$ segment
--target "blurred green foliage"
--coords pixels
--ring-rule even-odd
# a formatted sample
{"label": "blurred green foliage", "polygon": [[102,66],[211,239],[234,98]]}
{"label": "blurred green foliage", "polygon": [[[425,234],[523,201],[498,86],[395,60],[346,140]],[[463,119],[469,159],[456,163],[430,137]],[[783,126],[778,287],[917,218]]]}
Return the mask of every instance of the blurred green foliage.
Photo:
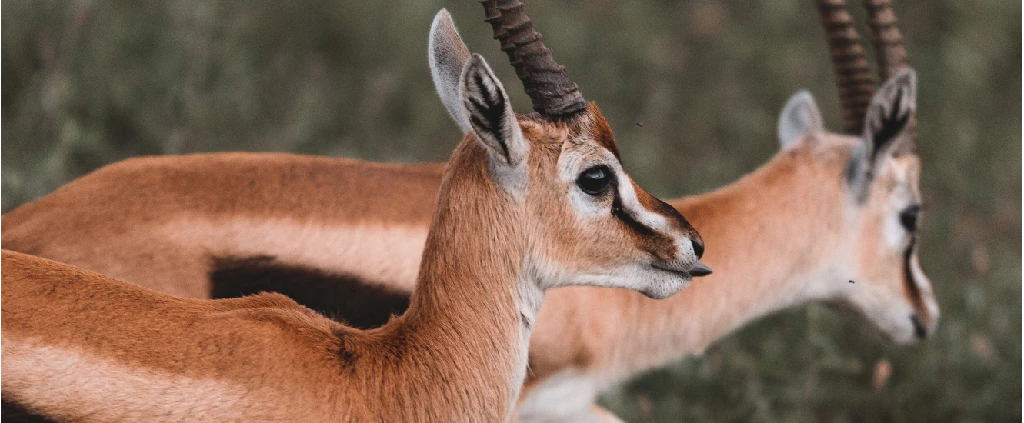
{"label": "blurred green foliage", "polygon": [[[434,12],[448,6],[470,47],[486,56],[508,88],[518,111],[529,112],[529,105],[474,2],[406,1],[402,2],[233,0],[223,2],[35,0],[2,2],[2,207],[5,212],[104,164],[137,155],[219,151],[288,151],[389,161],[439,161],[445,159],[460,138],[433,91],[426,62],[426,34]],[[1007,0],[904,0],[895,5],[920,82],[920,143],[926,211],[921,248],[923,266],[932,278],[944,313],[937,335],[917,347],[889,346],[870,326],[820,306],[803,307],[766,318],[717,343],[705,355],[647,374],[603,397],[602,401],[626,419],[640,421],[1003,421],[1021,419],[1021,43],[1021,3]],[[831,128],[839,128],[838,106],[822,30],[812,2],[793,0],[649,2],[589,1],[528,2],[528,10],[550,46],[589,99],[598,101],[616,132],[625,163],[639,183],[663,198],[700,193],[728,183],[766,161],[776,150],[775,117],[787,97],[801,87],[814,92]],[[892,376],[883,381],[874,375],[888,368]]]}

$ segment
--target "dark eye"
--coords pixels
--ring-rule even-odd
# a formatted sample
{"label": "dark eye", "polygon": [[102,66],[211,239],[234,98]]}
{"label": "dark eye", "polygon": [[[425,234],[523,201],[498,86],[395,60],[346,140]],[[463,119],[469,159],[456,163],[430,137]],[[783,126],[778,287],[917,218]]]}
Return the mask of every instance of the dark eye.
{"label": "dark eye", "polygon": [[916,232],[918,225],[918,219],[921,207],[918,205],[912,205],[901,211],[899,215],[901,225],[909,232]]}
{"label": "dark eye", "polygon": [[576,181],[581,190],[588,194],[596,196],[605,192],[611,183],[611,173],[609,167],[602,165],[598,165],[590,168],[581,173]]}

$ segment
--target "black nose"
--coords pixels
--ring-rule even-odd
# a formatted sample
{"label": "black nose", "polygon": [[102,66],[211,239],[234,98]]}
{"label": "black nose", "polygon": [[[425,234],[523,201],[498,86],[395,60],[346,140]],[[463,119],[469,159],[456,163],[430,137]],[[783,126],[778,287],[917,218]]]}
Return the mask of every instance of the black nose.
{"label": "black nose", "polygon": [[691,240],[693,250],[696,255],[698,259],[702,258],[705,248],[703,241],[699,239]]}
{"label": "black nose", "polygon": [[914,328],[915,334],[918,339],[924,339],[927,335],[927,330],[923,324],[920,320],[916,315],[911,315],[910,318],[912,322]]}

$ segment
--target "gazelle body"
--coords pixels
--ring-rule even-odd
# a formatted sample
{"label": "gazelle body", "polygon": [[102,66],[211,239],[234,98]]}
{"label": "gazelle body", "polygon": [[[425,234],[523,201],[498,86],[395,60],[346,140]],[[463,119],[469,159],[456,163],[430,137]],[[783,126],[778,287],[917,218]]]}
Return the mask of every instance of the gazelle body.
{"label": "gazelle body", "polygon": [[[920,200],[918,158],[907,149],[913,140],[908,128],[882,132],[913,113],[916,83],[910,74],[895,78],[876,96],[866,125],[862,116],[854,118],[862,137],[825,133],[817,107],[807,93],[794,96],[784,109],[778,125],[783,150],[760,169],[729,186],[705,195],[669,202],[694,223],[714,246],[704,258],[717,272],[668,300],[653,301],[628,291],[569,288],[548,291],[532,337],[529,378],[518,410],[521,421],[612,418],[592,404],[598,391],[636,373],[689,353],[699,353],[710,343],[751,320],[775,310],[816,300],[845,300],[897,342],[909,342],[934,330],[939,312],[928,280],[919,267],[913,237]],[[423,244],[431,190],[438,184],[442,165],[370,165],[354,177],[360,182],[314,176],[346,161],[282,155],[207,155],[133,160],[105,168],[4,217],[4,245],[121,276],[131,281],[166,280],[168,291],[203,297],[275,290],[362,326],[372,327],[404,309],[402,299],[412,288],[418,248]],[[129,223],[138,232],[117,234],[109,211],[90,212],[106,202],[140,204]],[[139,195],[99,200],[90,197],[90,187],[110,184]],[[302,194],[326,187],[327,192],[352,192],[348,201]],[[177,181],[135,184],[147,174],[179,174]],[[92,236],[108,237],[109,252],[84,249]],[[190,269],[188,278],[176,278],[168,269]],[[351,262],[325,260],[337,252],[352,258]],[[131,257],[121,263],[105,263],[106,256]],[[159,201],[137,199],[159,190]],[[150,252],[167,250],[184,252],[174,257]],[[68,217],[68,210],[85,211],[84,218]],[[372,185],[379,180],[402,181],[386,186]],[[234,176],[218,179],[209,178],[215,173]],[[350,190],[364,184],[373,190]],[[210,211],[211,203],[228,205]],[[252,187],[248,180],[268,181]]]}
{"label": "gazelle body", "polygon": [[[636,187],[620,167],[610,130],[593,103],[557,119],[514,115],[504,89],[480,56],[472,56],[460,68],[458,82],[439,91],[446,104],[458,104],[472,131],[462,139],[442,175],[408,311],[379,328],[364,332],[335,322],[278,294],[262,294],[239,299],[205,300],[178,298],[50,260],[3,251],[3,393],[6,410],[10,403],[29,413],[58,420],[83,421],[501,421],[510,415],[526,373],[528,343],[545,288],[581,283],[635,289],[653,297],[666,297],[688,285],[690,269],[703,271],[693,247],[700,239],[681,215]],[[453,25],[443,10],[431,29],[432,38]]]}
{"label": "gazelle body", "polygon": [[[440,181],[441,165],[387,165],[279,154],[219,154],[135,159],[104,168],[4,217],[4,246],[65,261],[173,293],[198,297],[275,290],[360,327],[376,327],[402,311],[413,286],[432,206],[428,197]],[[816,111],[806,95],[797,95],[779,121],[791,131],[782,151],[756,172],[710,194],[668,201],[714,244],[701,259],[717,271],[669,299],[655,301],[627,291],[570,287],[547,291],[531,341],[530,372],[519,413],[523,421],[589,413],[599,391],[647,369],[702,350],[711,343],[748,322],[773,311],[817,300],[847,300],[897,342],[913,341],[917,330],[931,331],[939,317],[935,298],[914,254],[904,263],[902,250],[879,251],[879,241],[899,231],[899,211],[917,201],[910,196],[892,205],[882,199],[896,192],[916,193],[917,159],[912,155],[891,159],[872,185],[881,192],[859,207],[844,186],[844,172],[861,139],[827,133],[801,115]],[[91,196],[86,188],[116,184],[128,192],[156,192],[144,175],[176,175],[158,182],[163,200],[136,202],[125,220],[104,219],[111,212],[93,207],[123,200]],[[361,202],[340,202],[328,195],[302,195],[317,190],[348,193]],[[94,226],[53,216],[77,209],[83,221],[104,222]],[[184,212],[214,205],[228,198],[239,202],[200,214]],[[248,184],[250,179],[272,179],[277,183]],[[902,274],[905,263],[914,272],[909,280]],[[399,182],[385,186],[369,183],[383,180]],[[40,242],[38,234],[53,234],[54,238]],[[12,217],[33,216],[11,224]],[[909,317],[918,315],[920,330]],[[913,296],[908,282],[919,288]],[[92,240],[95,249],[81,248]]]}

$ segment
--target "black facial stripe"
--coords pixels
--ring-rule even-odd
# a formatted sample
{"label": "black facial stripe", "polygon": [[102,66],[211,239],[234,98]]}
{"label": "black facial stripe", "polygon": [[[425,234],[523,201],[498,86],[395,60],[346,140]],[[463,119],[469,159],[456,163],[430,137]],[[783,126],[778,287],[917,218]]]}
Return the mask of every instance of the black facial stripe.
{"label": "black facial stripe", "polygon": [[927,335],[927,330],[919,318],[915,315],[911,315],[910,317],[914,330],[915,336],[919,339],[924,339]]}
{"label": "black facial stripe", "polygon": [[401,315],[409,307],[409,294],[386,288],[381,284],[367,281],[354,275],[331,273],[315,268],[278,262],[273,256],[253,256],[249,257],[213,257],[213,266],[209,274],[211,298],[229,298],[266,292],[278,292],[291,298],[297,302],[326,316],[360,329],[367,329],[382,326],[394,315]]}
{"label": "black facial stripe", "polygon": [[641,236],[646,237],[654,236],[657,232],[633,218],[623,207],[621,198],[617,187],[617,183],[613,181],[612,188],[614,191],[614,196],[612,206],[612,215],[618,219],[635,232]]}
{"label": "black facial stripe", "polygon": [[916,244],[917,238],[912,236],[910,243],[905,250],[903,260],[903,270],[905,287],[915,310],[919,312],[925,312],[924,302],[919,288],[914,279],[912,270],[911,261]]}

